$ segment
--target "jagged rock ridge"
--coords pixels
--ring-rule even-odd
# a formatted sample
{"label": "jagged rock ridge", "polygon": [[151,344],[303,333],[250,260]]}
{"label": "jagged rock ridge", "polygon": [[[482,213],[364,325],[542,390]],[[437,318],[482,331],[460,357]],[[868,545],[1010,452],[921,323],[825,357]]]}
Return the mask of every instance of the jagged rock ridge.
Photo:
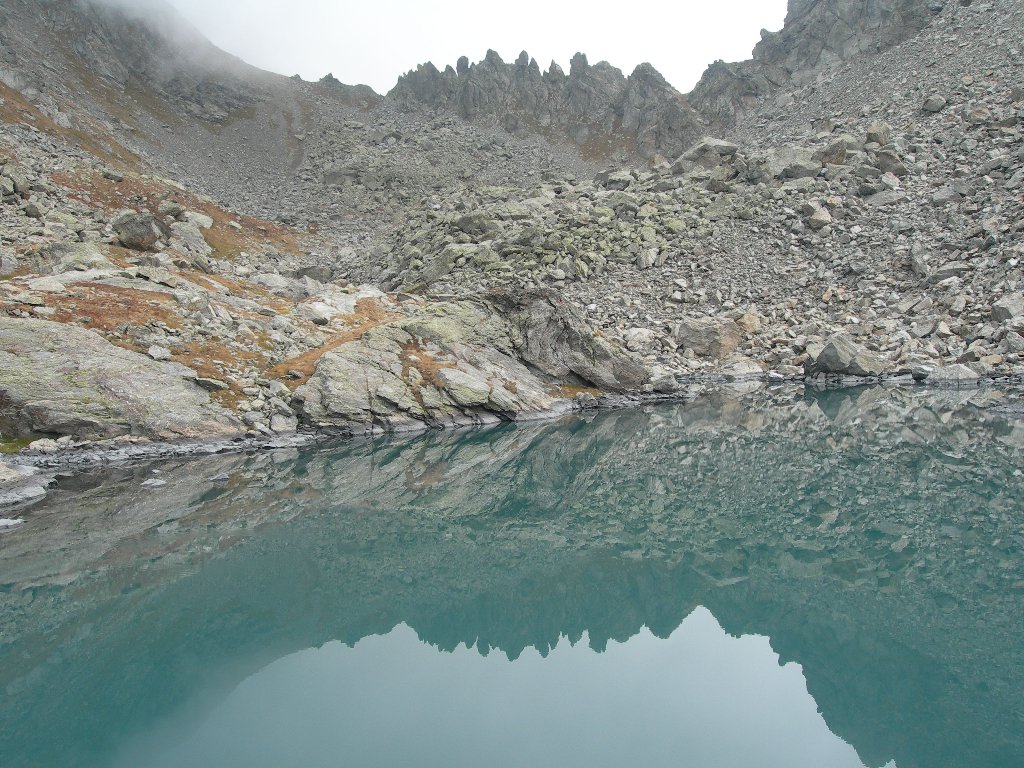
{"label": "jagged rock ridge", "polygon": [[402,76],[388,97],[408,109],[426,107],[451,110],[466,120],[495,119],[510,133],[540,133],[556,138],[569,138],[586,153],[603,156],[617,151],[651,157],[655,152],[676,155],[700,132],[702,121],[678,91],[650,64],[640,64],[628,77],[605,61],[590,65],[585,54],[578,53],[572,58],[568,75],[554,61],[545,72],[524,50],[514,63],[505,63],[495,51],[489,49],[483,61],[473,65],[463,56],[455,68],[448,66],[443,72],[429,62]]}
{"label": "jagged rock ridge", "polygon": [[659,153],[673,158],[692,144],[703,131],[728,127],[766,98],[782,90],[799,86],[853,57],[881,52],[911,37],[931,22],[944,6],[944,0],[791,0],[784,28],[776,33],[764,30],[750,60],[738,63],[714,62],[690,94],[681,94],[649,63],[640,64],[628,78],[605,61],[591,66],[582,52],[573,57],[568,76],[554,61],[544,73],[524,50],[514,63],[506,63],[491,49],[481,63],[471,64],[466,56],[442,71],[430,62],[404,75],[388,96],[406,108],[427,107],[450,110],[466,120],[494,119],[511,133],[538,133],[572,140],[585,151],[611,157],[617,152],[649,158]]}

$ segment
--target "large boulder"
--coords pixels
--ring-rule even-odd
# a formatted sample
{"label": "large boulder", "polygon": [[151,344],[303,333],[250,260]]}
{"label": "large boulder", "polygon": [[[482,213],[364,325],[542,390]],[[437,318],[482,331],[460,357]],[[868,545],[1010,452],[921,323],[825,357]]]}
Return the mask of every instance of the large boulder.
{"label": "large boulder", "polygon": [[1011,294],[1005,296],[993,304],[992,309],[992,319],[998,322],[1002,322],[1024,316],[1024,295],[1020,294]]}
{"label": "large boulder", "polygon": [[688,319],[680,321],[673,329],[673,338],[678,345],[691,350],[699,357],[723,360],[737,351],[741,338],[740,329],[732,319],[719,320],[709,319]]}
{"label": "large boulder", "polygon": [[640,389],[648,381],[648,372],[636,357],[613,347],[594,331],[576,308],[553,291],[544,289],[521,292],[500,292],[489,295],[487,301],[511,326],[515,353],[525,362],[553,379],[590,386],[607,391],[621,393]]}
{"label": "large boulder", "polygon": [[695,167],[714,168],[735,155],[738,149],[738,145],[724,140],[711,137],[704,137],[676,159],[671,168],[671,173],[678,174],[688,172]]}
{"label": "large boulder", "polygon": [[10,435],[69,435],[81,440],[137,435],[156,439],[234,437],[245,431],[229,412],[210,402],[208,393],[195,382],[195,372],[180,364],[155,361],[138,353],[115,346],[91,330],[40,320],[0,317],[0,431]]}
{"label": "large boulder", "polygon": [[815,177],[820,173],[822,166],[821,160],[815,158],[815,150],[805,147],[785,146],[770,150],[764,160],[767,173],[773,179],[795,179]]}
{"label": "large boulder", "polygon": [[981,377],[973,368],[961,363],[954,363],[947,365],[915,371],[915,380],[923,381],[930,385],[946,387],[968,387],[977,386]]}
{"label": "large boulder", "polygon": [[884,359],[858,345],[845,333],[837,333],[829,338],[817,357],[805,362],[805,373],[810,376],[817,374],[830,374],[866,377],[881,376],[890,366]]}
{"label": "large boulder", "polygon": [[493,293],[474,299],[421,306],[409,316],[382,324],[323,356],[309,382],[295,391],[295,400],[305,421],[319,427],[334,427],[352,431],[393,431],[534,418],[563,412],[572,407],[572,396],[583,387],[612,392],[640,390],[648,381],[648,372],[632,354],[612,347],[585,325],[579,313],[556,295],[545,290],[522,294]]}
{"label": "large boulder", "polygon": [[124,247],[136,250],[155,250],[157,243],[167,240],[172,235],[167,226],[155,215],[148,213],[133,213],[129,212],[120,215],[114,219],[111,225],[117,235],[119,241]]}
{"label": "large boulder", "polygon": [[455,223],[455,228],[470,236],[481,240],[495,237],[501,233],[501,228],[498,223],[482,212],[474,212],[461,216]]}

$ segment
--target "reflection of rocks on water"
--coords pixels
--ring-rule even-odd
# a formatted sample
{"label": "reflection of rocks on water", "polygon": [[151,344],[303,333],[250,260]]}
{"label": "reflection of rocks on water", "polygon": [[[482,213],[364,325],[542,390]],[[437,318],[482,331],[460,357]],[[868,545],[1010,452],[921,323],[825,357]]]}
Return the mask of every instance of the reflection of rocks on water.
{"label": "reflection of rocks on water", "polygon": [[[549,424],[349,444],[338,448],[222,457],[160,465],[163,487],[139,493],[150,467],[72,479],[3,538],[0,646],[0,681],[21,703],[4,722],[56,724],[108,680],[98,672],[113,662],[133,671],[122,684],[126,722],[145,715],[148,692],[159,688],[168,709],[226,659],[252,658],[246,673],[283,654],[335,639],[351,642],[404,621],[444,650],[464,642],[516,656],[529,645],[546,651],[564,634],[574,639],[587,632],[594,647],[633,636],[643,625],[667,636],[696,605],[708,606],[729,632],[767,634],[784,659],[798,661],[830,726],[873,764],[934,765],[954,758],[1000,765],[1022,754],[1020,601],[1024,591],[1020,486],[1015,481],[1024,434],[1015,420],[986,409],[1012,398],[996,391],[930,393],[868,388],[806,395],[794,389],[766,390],[744,397],[710,393],[692,403],[587,415]],[[46,696],[48,679],[71,668],[70,695],[56,707]],[[956,731],[935,733],[935,722],[958,722]]]}

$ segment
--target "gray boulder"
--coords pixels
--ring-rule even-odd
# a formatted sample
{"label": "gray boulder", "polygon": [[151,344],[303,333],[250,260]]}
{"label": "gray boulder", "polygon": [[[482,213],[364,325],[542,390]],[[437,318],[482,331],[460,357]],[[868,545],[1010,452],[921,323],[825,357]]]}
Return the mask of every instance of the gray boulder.
{"label": "gray boulder", "polygon": [[674,340],[679,346],[690,349],[699,357],[711,358],[722,360],[732,355],[738,348],[741,338],[740,329],[732,319],[718,320],[710,319],[685,319],[676,324],[672,333]]}
{"label": "gray boulder", "polygon": [[152,214],[148,213],[124,213],[115,218],[111,225],[118,237],[119,242],[125,247],[135,250],[154,250],[158,242],[165,241],[170,237],[171,232],[161,220]]}
{"label": "gray boulder", "polygon": [[19,260],[13,251],[5,247],[0,247],[0,278],[12,274],[19,269]]}
{"label": "gray boulder", "polygon": [[1018,293],[1008,295],[993,304],[992,309],[992,317],[994,321],[1002,322],[1024,316],[1024,295]]}
{"label": "gray boulder", "polygon": [[924,381],[930,385],[943,386],[975,386],[981,378],[976,371],[964,364],[957,363],[929,369],[921,376],[914,376],[919,380]]}
{"label": "gray boulder", "polygon": [[805,362],[805,373],[810,376],[818,374],[833,374],[865,377],[882,375],[890,365],[876,354],[862,348],[844,333],[837,333],[830,337],[816,358]]}
{"label": "gray boulder", "polygon": [[890,144],[892,140],[892,131],[891,126],[884,122],[877,122],[870,125],[866,131],[866,141],[869,143],[875,143],[882,146]]}
{"label": "gray boulder", "polygon": [[734,157],[738,149],[738,145],[727,141],[711,137],[705,137],[676,159],[670,168],[673,174],[685,173],[698,166],[708,168],[716,167],[729,158]]}
{"label": "gray boulder", "polygon": [[460,217],[455,223],[455,228],[472,237],[479,239],[491,238],[501,233],[501,226],[482,212],[475,212]]}
{"label": "gray boulder", "polygon": [[813,150],[803,147],[783,147],[769,151],[767,158],[767,171],[771,178],[780,179],[791,179],[810,178],[818,175],[822,167],[821,161],[815,158],[815,154]]}

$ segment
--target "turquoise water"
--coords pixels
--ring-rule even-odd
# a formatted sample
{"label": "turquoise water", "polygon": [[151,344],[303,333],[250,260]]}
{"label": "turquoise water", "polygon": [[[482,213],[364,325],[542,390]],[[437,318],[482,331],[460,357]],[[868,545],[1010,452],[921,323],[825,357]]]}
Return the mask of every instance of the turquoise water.
{"label": "turquoise water", "polygon": [[[552,423],[140,466],[66,478],[48,500],[24,513],[26,524],[0,536],[0,765],[113,767],[242,766],[749,766],[826,768],[1024,765],[1024,421],[993,409],[1012,397],[998,393],[928,395],[865,389],[819,395],[790,390],[708,396],[694,403],[586,415]],[[143,491],[152,476],[167,485]]]}

